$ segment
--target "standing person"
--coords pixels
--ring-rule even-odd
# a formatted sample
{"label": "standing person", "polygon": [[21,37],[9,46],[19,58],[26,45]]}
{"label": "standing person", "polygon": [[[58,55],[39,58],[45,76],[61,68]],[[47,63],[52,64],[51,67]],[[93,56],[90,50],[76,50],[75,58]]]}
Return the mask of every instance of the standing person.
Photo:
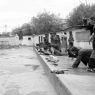
{"label": "standing person", "polygon": [[91,69],[92,72],[95,68],[95,23],[94,25],[95,18],[93,16],[92,18],[91,16],[90,21],[88,26],[92,29],[90,29],[91,38],[90,36],[90,42],[92,39],[92,48],[93,50],[90,57],[89,64],[88,64],[90,69]]}
{"label": "standing person", "polygon": [[48,49],[49,47],[49,35],[47,34],[45,34],[44,41],[44,49]]}
{"label": "standing person", "polygon": [[68,40],[70,46],[70,43],[74,43],[74,40],[73,35],[71,30],[69,33],[69,39]]}
{"label": "standing person", "polygon": [[83,17],[83,26],[87,25],[87,18],[85,17]]}
{"label": "standing person", "polygon": [[67,35],[65,31],[64,34],[65,46],[66,50],[64,51],[67,51]]}
{"label": "standing person", "polygon": [[20,41],[19,45],[22,45],[23,35],[23,33],[21,29],[18,34],[19,40]]}
{"label": "standing person", "polygon": [[64,33],[61,37],[61,49],[62,53],[66,52],[67,50],[67,39],[66,32],[64,32]]}
{"label": "standing person", "polygon": [[59,35],[56,35],[55,38],[56,49],[60,51],[61,50],[60,48],[61,42],[60,44],[60,39]]}

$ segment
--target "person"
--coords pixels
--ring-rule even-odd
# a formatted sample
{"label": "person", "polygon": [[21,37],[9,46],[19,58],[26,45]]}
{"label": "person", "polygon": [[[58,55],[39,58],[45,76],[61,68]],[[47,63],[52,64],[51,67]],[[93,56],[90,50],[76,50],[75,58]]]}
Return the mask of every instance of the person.
{"label": "person", "polygon": [[21,29],[18,34],[19,38],[19,40],[23,40],[23,33]]}
{"label": "person", "polygon": [[73,64],[72,67],[73,68],[78,68],[78,67],[81,61],[86,67],[88,65],[91,54],[93,50],[91,49],[86,49],[78,48],[73,46],[71,42],[70,44],[71,48],[69,49],[69,53],[70,55],[68,56],[72,57],[76,58],[76,59]]}
{"label": "person", "polygon": [[44,42],[43,46],[44,44],[44,49],[48,49],[50,44],[49,41],[49,35],[47,34],[46,33],[44,38]]}
{"label": "person", "polygon": [[90,57],[89,62],[88,64],[90,69],[93,70],[95,69],[95,17],[94,16],[90,18],[88,22],[88,28],[90,31],[91,37],[90,38],[90,42],[92,39],[92,46],[93,50]]}
{"label": "person", "polygon": [[68,40],[70,46],[70,43],[74,43],[74,40],[73,35],[71,30],[69,33],[69,39]]}
{"label": "person", "polygon": [[55,34],[52,39],[52,42],[54,43],[51,43],[53,47],[57,50],[61,51],[60,44],[61,46],[60,39],[59,35],[57,35]]}
{"label": "person", "polygon": [[23,33],[21,29],[18,34],[19,40],[19,45],[22,45],[23,35]]}
{"label": "person", "polygon": [[67,36],[65,31],[64,33],[61,37],[61,52],[64,52],[62,53],[67,52]]}
{"label": "person", "polygon": [[67,49],[68,55],[69,57],[76,58],[78,55],[79,48],[78,48],[72,45],[74,44],[71,42],[69,44],[69,48]]}
{"label": "person", "polygon": [[87,18],[85,17],[83,17],[83,26],[87,25]]}
{"label": "person", "polygon": [[77,56],[75,61],[72,66],[73,68],[77,68],[79,65],[81,61],[86,67],[88,65],[91,54],[93,50],[91,49],[80,49],[78,52],[78,56]]}

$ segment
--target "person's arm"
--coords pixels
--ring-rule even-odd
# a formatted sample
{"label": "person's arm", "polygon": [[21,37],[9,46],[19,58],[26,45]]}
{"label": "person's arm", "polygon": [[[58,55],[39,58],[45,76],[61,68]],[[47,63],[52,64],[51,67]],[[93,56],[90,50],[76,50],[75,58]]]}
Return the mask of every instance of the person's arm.
{"label": "person's arm", "polygon": [[73,68],[77,68],[81,61],[82,57],[82,53],[80,51],[75,61],[72,66]]}
{"label": "person's arm", "polygon": [[89,43],[90,45],[90,43],[93,39],[94,33],[90,36]]}

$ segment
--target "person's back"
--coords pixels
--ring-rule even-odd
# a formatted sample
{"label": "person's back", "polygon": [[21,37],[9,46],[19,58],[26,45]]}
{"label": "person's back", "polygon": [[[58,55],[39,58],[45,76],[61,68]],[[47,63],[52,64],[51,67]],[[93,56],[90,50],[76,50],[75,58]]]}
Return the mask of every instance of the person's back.
{"label": "person's back", "polygon": [[92,51],[92,49],[80,49],[79,51],[79,55],[86,56],[90,56]]}
{"label": "person's back", "polygon": [[89,62],[90,57],[92,52],[92,49],[80,49],[78,53],[78,55],[75,61],[72,66],[73,68],[77,68],[82,60],[83,64],[87,66],[87,65]]}

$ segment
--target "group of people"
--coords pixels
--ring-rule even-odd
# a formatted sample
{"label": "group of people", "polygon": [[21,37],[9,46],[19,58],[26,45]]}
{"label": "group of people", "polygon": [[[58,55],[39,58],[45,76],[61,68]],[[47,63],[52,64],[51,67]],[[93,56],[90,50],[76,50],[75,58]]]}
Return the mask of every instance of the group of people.
{"label": "group of people", "polygon": [[80,49],[76,47],[74,47],[72,42],[69,44],[70,48],[69,46],[68,53],[69,57],[75,57],[76,59],[72,66],[73,68],[77,68],[79,66],[80,62],[81,62],[88,67],[88,71],[95,71],[95,17],[90,17],[92,18],[86,19],[84,21],[84,25],[86,29],[90,31],[91,37],[90,35],[89,44],[92,40],[92,49]]}
{"label": "group of people", "polygon": [[[76,59],[72,66],[73,68],[77,68],[79,65],[81,61],[85,66],[89,67],[88,68],[88,71],[95,71],[95,17],[92,17],[88,19],[84,19],[83,22],[84,22],[83,27],[84,25],[86,29],[90,31],[91,36],[89,42],[89,44],[92,40],[92,49],[86,49],[78,48],[73,45],[74,39],[73,38],[72,31],[69,32],[69,40],[68,38],[69,45],[69,49],[67,49],[69,57],[73,57],[76,58]],[[51,40],[52,44],[49,45],[48,42],[47,38],[49,37],[47,35],[44,40],[44,41],[46,45],[47,46],[45,47],[50,46],[50,51],[52,51],[54,55],[54,51],[55,51],[59,50],[60,52],[60,40],[59,36],[52,35]],[[52,48],[53,46],[53,50]]]}

